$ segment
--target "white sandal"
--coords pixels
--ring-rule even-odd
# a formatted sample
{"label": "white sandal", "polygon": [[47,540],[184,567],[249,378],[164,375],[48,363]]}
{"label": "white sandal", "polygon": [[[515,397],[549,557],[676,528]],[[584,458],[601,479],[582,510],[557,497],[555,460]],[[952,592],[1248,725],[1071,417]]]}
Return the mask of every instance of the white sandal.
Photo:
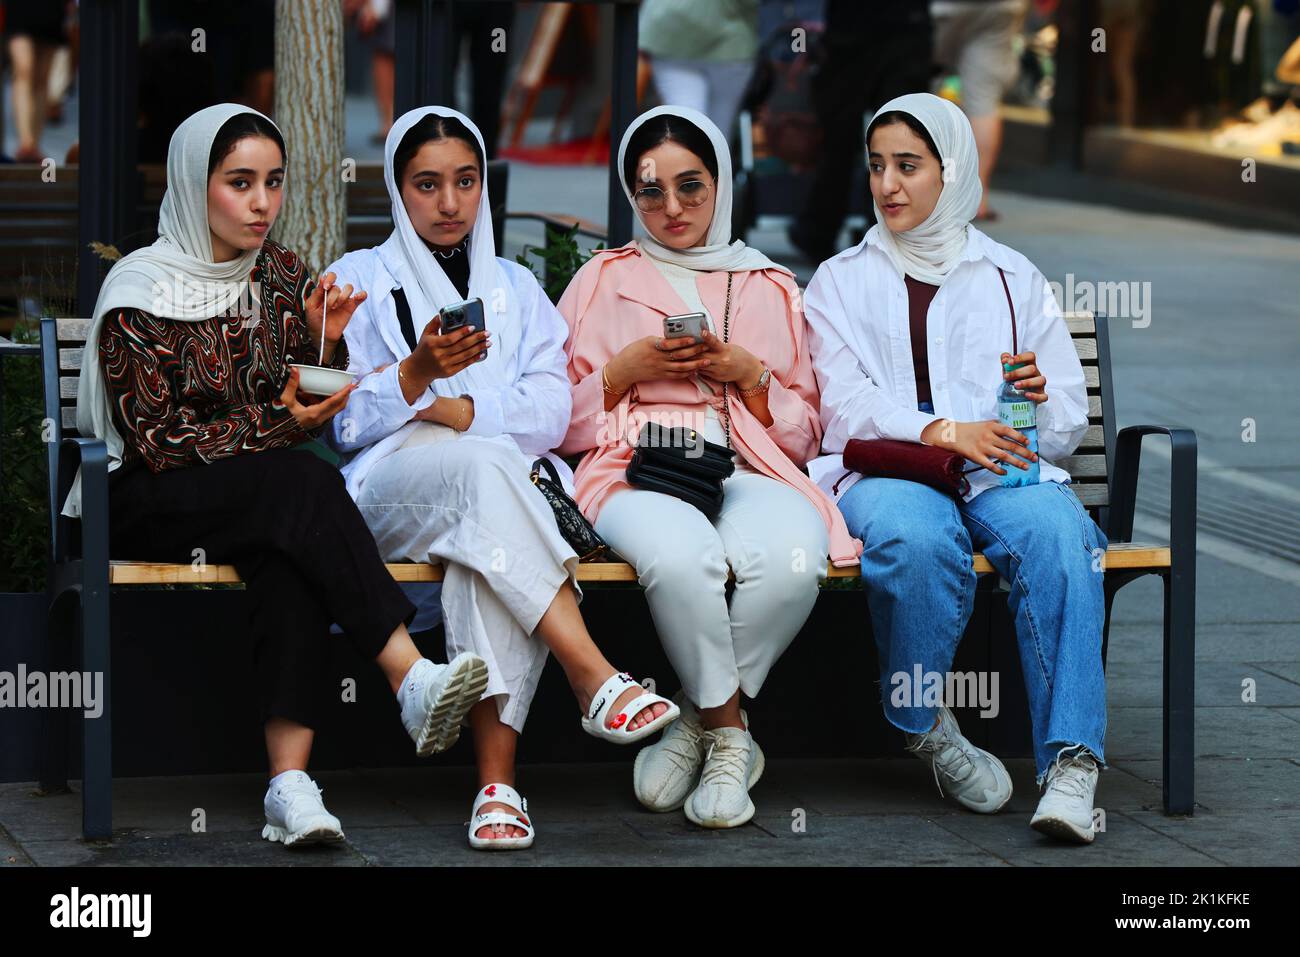
{"label": "white sandal", "polygon": [[[527,848],[532,845],[535,833],[533,825],[527,816],[527,802],[514,788],[504,784],[489,784],[479,791],[473,803],[468,833],[469,844],[472,848],[482,850],[510,850]],[[478,838],[476,832],[486,826],[491,826],[497,824],[503,824],[526,830],[526,837]],[[516,810],[516,814],[498,810],[480,814],[479,810],[483,805],[494,802],[505,804]]]}
{"label": "white sandal", "polygon": [[[616,673],[604,682],[593,697],[587,713],[581,720],[581,726],[589,735],[619,744],[630,744],[660,731],[680,715],[680,708],[667,698],[645,691],[626,704],[613,719],[611,728],[610,716],[614,703],[629,685],[641,688],[640,683],[626,673]],[[645,709],[661,703],[668,707],[663,714],[638,728],[631,728],[631,719]]]}

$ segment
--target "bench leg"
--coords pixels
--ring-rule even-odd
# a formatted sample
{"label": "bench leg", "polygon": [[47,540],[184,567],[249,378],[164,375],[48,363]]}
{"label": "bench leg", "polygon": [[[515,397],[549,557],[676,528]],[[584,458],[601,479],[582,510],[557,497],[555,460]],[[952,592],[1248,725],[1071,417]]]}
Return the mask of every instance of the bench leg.
{"label": "bench leg", "polygon": [[83,717],[83,834],[86,839],[108,840],[112,833],[111,686],[110,649],[109,593],[106,580],[100,587],[93,587],[87,581],[81,596],[82,671],[103,674],[102,711],[97,718]]}
{"label": "bench leg", "polygon": [[[68,792],[70,710],[63,708],[45,708],[42,717],[41,761],[39,786],[42,793],[49,794]],[[70,670],[75,659],[72,648],[75,619],[75,604],[66,593],[52,601],[47,614],[46,647],[47,672],[54,673]]]}
{"label": "bench leg", "polygon": [[1165,588],[1163,670],[1163,753],[1162,795],[1165,814],[1192,814],[1194,805],[1194,758],[1195,598],[1188,580],[1175,572],[1163,576]]}

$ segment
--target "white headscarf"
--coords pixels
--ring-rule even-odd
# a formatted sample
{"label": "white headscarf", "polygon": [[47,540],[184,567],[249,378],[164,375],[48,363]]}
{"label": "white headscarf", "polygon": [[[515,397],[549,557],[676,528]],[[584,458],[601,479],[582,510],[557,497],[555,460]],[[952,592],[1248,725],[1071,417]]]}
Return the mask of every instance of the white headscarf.
{"label": "white headscarf", "polygon": [[978,169],[978,154],[971,125],[963,112],[952,102],[928,93],[902,95],[885,103],[875,115],[896,111],[912,115],[928,131],[938,150],[943,169],[944,182],[936,206],[924,222],[904,232],[894,233],[885,224],[885,218],[873,197],[873,207],[879,224],[870,231],[871,241],[883,249],[900,273],[929,284],[940,285],[965,252],[970,222],[979,209],[982,193]]}
{"label": "white headscarf", "polygon": [[785,269],[739,239],[731,241],[733,179],[729,146],[717,126],[705,115],[693,109],[679,106],[660,106],[643,113],[633,121],[623,135],[618,152],[618,167],[621,185],[639,221],[645,226],[643,216],[622,176],[628,144],[633,134],[646,122],[658,116],[668,114],[687,120],[704,132],[713,147],[718,169],[713,215],[703,245],[684,249],[674,249],[660,243],[649,234],[639,241],[641,248],[653,258],[700,271],[741,271],[767,269]]}
{"label": "white headscarf", "polygon": [[[123,442],[113,423],[110,398],[99,360],[99,340],[105,316],[119,309],[140,309],[162,318],[194,323],[227,313],[243,298],[261,248],[249,250],[226,262],[214,262],[207,213],[208,164],[212,144],[222,125],[232,117],[246,113],[269,119],[242,104],[218,104],[196,112],[179,125],[170,139],[167,162],[167,188],[160,206],[157,241],[120,259],[106,276],[96,300],[79,379],[76,423],[79,433],[106,441],[110,472],[121,465]],[[65,504],[64,515],[80,516],[80,473]]]}
{"label": "white headscarf", "polygon": [[[404,204],[393,163],[397,149],[406,132],[429,114],[458,119],[477,138],[480,154],[486,158],[483,139],[477,126],[461,112],[441,106],[426,106],[409,111],[395,121],[385,141],[385,182],[389,192],[394,231],[379,248],[380,256],[399,267],[395,276],[410,304],[416,336],[440,309],[461,300],[461,295],[412,224]],[[493,340],[486,359],[473,364],[451,378],[434,379],[432,387],[439,396],[456,397],[472,389],[500,385],[508,358],[513,355],[522,334],[521,318],[512,283],[497,258],[485,167],[476,218],[469,235],[468,250],[470,272],[468,298],[483,299],[486,324]]]}

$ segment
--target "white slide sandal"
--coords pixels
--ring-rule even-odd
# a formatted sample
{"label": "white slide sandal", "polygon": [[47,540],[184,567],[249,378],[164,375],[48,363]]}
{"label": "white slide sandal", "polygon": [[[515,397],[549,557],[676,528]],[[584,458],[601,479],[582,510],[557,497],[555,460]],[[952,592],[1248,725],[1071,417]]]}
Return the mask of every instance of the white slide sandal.
{"label": "white slide sandal", "polygon": [[[590,735],[618,744],[629,744],[659,732],[680,715],[680,708],[672,701],[653,693],[645,691],[624,705],[612,719],[613,728],[608,727],[615,701],[630,686],[642,687],[639,683],[627,673],[616,673],[604,682],[593,697],[587,713],[581,720],[581,727]],[[661,715],[639,728],[631,728],[631,721],[639,712],[660,703],[667,705],[667,710]]]}
{"label": "white slide sandal", "polygon": [[[473,803],[471,817],[468,827],[468,839],[471,847],[478,850],[515,850],[531,847],[536,832],[527,814],[527,802],[512,786],[495,783],[486,786],[479,791]],[[496,824],[502,824],[526,830],[526,837],[479,838],[475,835],[479,829]],[[483,805],[494,802],[505,804],[516,810],[516,814],[498,810],[480,814],[479,810]]]}

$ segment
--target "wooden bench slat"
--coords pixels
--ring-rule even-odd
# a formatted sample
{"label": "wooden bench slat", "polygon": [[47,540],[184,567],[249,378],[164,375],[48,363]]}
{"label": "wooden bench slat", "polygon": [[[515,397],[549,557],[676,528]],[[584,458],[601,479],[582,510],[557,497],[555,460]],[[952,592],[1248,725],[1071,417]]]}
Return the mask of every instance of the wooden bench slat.
{"label": "wooden bench slat", "polygon": [[1086,389],[1100,389],[1100,378],[1099,367],[1094,365],[1085,365],[1083,368]]}
{"label": "wooden bench slat", "polygon": [[1092,508],[1109,505],[1108,486],[1105,482],[1087,483],[1076,481],[1069,486],[1081,503],[1087,508]]}
{"label": "wooden bench slat", "polygon": [[1084,454],[1068,456],[1054,463],[1069,472],[1072,477],[1103,477],[1107,475],[1107,460],[1104,454]]}
{"label": "wooden bench slat", "polygon": [[75,431],[77,427],[76,424],[76,409],[72,406],[66,406],[61,409],[62,429],[66,431]]}
{"label": "wooden bench slat", "polygon": [[1100,425],[1091,425],[1086,428],[1085,434],[1079,445],[1078,449],[1091,449],[1104,450],[1105,441],[1104,436],[1104,428]]}
{"label": "wooden bench slat", "polygon": [[[237,584],[242,581],[233,565],[208,565],[197,568],[191,565],[120,561],[112,561],[110,565],[110,585],[204,584]],[[1139,544],[1120,543],[1109,546],[1103,561],[1105,569],[1161,569],[1170,566],[1170,551],[1168,547]],[[637,580],[634,568],[629,564],[617,562],[594,562],[579,565],[578,580],[584,582],[633,582]],[[441,582],[444,568],[436,565],[404,563],[394,563],[386,566],[394,580],[407,583],[426,582]],[[839,567],[829,566],[828,579],[858,578],[860,574],[859,566]],[[972,556],[972,566],[977,573],[990,573],[994,569],[981,553]]]}
{"label": "wooden bench slat", "polygon": [[85,318],[68,318],[56,318],[57,336],[60,341],[75,341],[84,342],[88,335],[90,327],[90,320]]}
{"label": "wooden bench slat", "polygon": [[59,357],[59,367],[60,371],[66,371],[79,372],[82,364],[82,360],[84,351],[84,347],[71,347],[58,349]]}
{"label": "wooden bench slat", "polygon": [[1096,362],[1098,359],[1098,354],[1096,340],[1091,338],[1076,338],[1073,343],[1077,353],[1082,363]]}
{"label": "wooden bench slat", "polygon": [[1094,314],[1086,313],[1066,313],[1065,318],[1067,326],[1072,336],[1089,335],[1095,335],[1096,330]]}
{"label": "wooden bench slat", "polygon": [[79,387],[79,376],[60,376],[59,381],[59,393],[61,399],[76,399]]}

